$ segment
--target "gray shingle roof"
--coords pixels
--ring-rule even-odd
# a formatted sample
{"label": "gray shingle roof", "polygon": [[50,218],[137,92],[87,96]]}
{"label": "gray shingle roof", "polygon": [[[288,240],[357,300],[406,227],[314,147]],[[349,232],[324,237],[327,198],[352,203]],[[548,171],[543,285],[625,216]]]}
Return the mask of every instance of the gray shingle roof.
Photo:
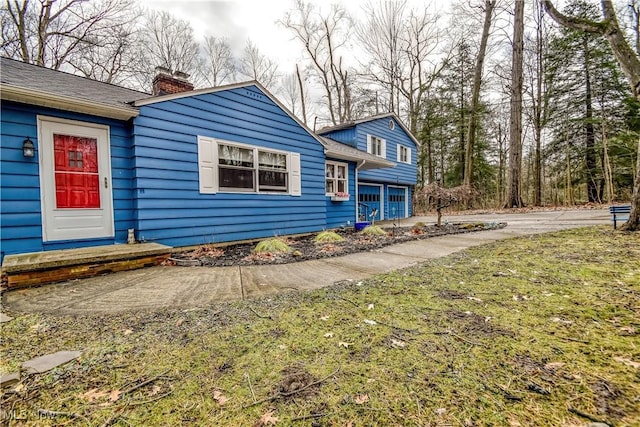
{"label": "gray shingle roof", "polygon": [[357,161],[364,161],[361,170],[389,167],[394,167],[397,165],[392,162],[342,143],[333,140],[325,137],[320,137],[326,149],[327,156],[336,157],[334,158]]}
{"label": "gray shingle roof", "polygon": [[128,103],[150,97],[149,94],[94,80],[6,58],[1,58],[0,67],[0,81],[4,85],[55,95],[63,96],[112,107],[136,109]]}

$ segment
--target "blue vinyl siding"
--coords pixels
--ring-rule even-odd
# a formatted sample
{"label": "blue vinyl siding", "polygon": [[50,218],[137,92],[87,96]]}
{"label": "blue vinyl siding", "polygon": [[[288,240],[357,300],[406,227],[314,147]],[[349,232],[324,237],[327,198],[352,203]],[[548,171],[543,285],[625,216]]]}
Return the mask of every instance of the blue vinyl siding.
{"label": "blue vinyl siding", "polygon": [[[0,216],[1,258],[8,254],[90,246],[126,241],[127,229],[134,226],[131,149],[129,124],[124,122],[10,102],[2,101],[0,161]],[[115,231],[115,239],[95,239],[64,242],[46,243],[42,242],[42,225],[39,176],[37,115],[56,117],[85,122],[109,125],[110,135],[111,164]],[[28,135],[36,147],[36,156],[32,158],[24,158],[22,152],[22,142]]]}
{"label": "blue vinyl siding", "polygon": [[[322,134],[322,135],[332,139],[341,143],[349,145],[353,147],[357,147],[357,135],[355,126],[350,128],[341,129]],[[366,151],[366,147],[365,145],[364,151]]]}
{"label": "blue vinyl siding", "polygon": [[[367,134],[372,135],[386,140],[386,159],[396,163],[396,168],[384,168],[364,171],[359,174],[360,180],[374,181],[384,183],[406,185],[415,185],[417,182],[417,169],[416,165],[417,151],[417,146],[413,141],[404,131],[401,126],[396,123],[394,130],[389,130],[389,120],[394,120],[387,117],[356,125],[357,141],[357,148],[366,151],[367,149]],[[411,164],[397,162],[397,143],[410,148],[411,152]]]}
{"label": "blue vinyl siding", "polygon": [[[412,205],[413,189],[417,181],[417,164],[418,148],[416,144],[393,117],[383,117],[369,121],[365,121],[355,124],[351,127],[323,133],[322,135],[343,143],[352,145],[363,151],[367,151],[367,134],[386,140],[386,159],[395,163],[397,167],[366,170],[358,173],[358,180],[360,184],[383,184],[383,208],[379,215],[386,219],[394,218],[399,207],[389,204],[389,186],[396,186],[407,187],[407,207],[400,210],[401,217],[412,216]],[[410,149],[411,163],[398,162],[398,143]],[[389,120],[393,120],[395,125],[392,131],[389,126]]]}
{"label": "blue vinyl siding", "polygon": [[[326,199],[326,228],[336,228],[344,226],[352,226],[354,222],[356,214],[356,196],[355,173],[355,163],[348,163],[348,190],[350,197],[348,201],[336,202],[331,200],[331,197],[327,196]],[[347,163],[342,160],[334,160],[337,162]],[[329,158],[326,160],[335,161]]]}
{"label": "blue vinyl siding", "polygon": [[[255,86],[245,87],[169,100],[140,107],[140,115],[134,119],[134,143],[137,223],[137,238],[146,241],[154,241],[174,246],[185,246],[317,231],[326,228],[326,199],[324,191],[324,154],[322,145],[267,96]],[[301,155],[302,195],[255,193],[232,193],[200,194],[199,189],[198,152],[197,136],[296,153]]]}

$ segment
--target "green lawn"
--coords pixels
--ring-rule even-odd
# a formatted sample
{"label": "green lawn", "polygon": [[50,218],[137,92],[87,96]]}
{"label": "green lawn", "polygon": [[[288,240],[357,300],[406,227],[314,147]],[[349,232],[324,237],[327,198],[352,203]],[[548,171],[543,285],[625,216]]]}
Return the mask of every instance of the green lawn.
{"label": "green lawn", "polygon": [[28,314],[2,325],[0,369],[7,373],[29,358],[60,350],[85,350],[81,359],[44,374],[30,376],[2,396],[2,415],[27,418],[16,425],[62,425],[177,426],[181,425],[420,426],[579,426],[597,420],[614,425],[640,425],[640,235],[612,231],[609,227],[594,227],[499,242],[361,282],[345,283],[313,292],[295,293],[189,311],[142,312],[100,317],[58,317]]}

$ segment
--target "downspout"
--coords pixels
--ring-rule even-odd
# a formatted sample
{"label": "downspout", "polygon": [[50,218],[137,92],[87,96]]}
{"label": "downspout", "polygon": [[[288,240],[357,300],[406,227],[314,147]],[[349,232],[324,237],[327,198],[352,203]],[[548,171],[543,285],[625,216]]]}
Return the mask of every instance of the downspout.
{"label": "downspout", "polygon": [[356,200],[355,209],[355,219],[354,223],[359,222],[358,211],[359,199],[359,195],[358,188],[359,190],[358,179],[358,172],[360,168],[366,164],[366,160],[362,160],[361,162],[357,162],[356,168],[355,171],[355,202]]}

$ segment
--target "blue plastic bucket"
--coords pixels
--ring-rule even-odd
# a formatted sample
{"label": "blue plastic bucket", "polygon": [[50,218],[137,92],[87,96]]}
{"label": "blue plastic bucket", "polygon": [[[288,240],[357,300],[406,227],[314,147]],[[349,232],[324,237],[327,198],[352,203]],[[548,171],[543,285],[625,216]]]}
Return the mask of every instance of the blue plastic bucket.
{"label": "blue plastic bucket", "polygon": [[371,223],[367,221],[363,222],[355,222],[355,231],[357,232],[362,230],[366,227],[370,225]]}

